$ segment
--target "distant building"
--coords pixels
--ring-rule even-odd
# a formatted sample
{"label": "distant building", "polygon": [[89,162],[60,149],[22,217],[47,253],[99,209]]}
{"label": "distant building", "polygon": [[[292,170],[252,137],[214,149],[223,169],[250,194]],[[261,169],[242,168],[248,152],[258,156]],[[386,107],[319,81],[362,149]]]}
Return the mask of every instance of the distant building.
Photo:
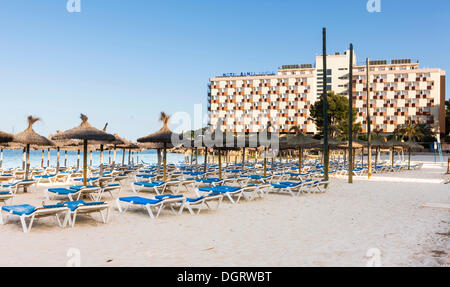
{"label": "distant building", "polygon": [[[211,78],[208,87],[208,107],[211,126],[217,125],[221,118],[225,130],[237,132],[256,132],[266,129],[268,121],[272,123],[279,132],[288,132],[292,126],[298,126],[305,133],[316,133],[316,128],[310,117],[309,109],[318,100],[324,89],[347,96],[349,95],[349,66],[350,56],[348,50],[341,54],[327,55],[327,82],[323,83],[323,69],[322,56],[317,56],[315,65],[310,64],[281,66],[276,73],[260,73],[226,74]],[[445,71],[437,68],[420,68],[418,63],[414,63],[410,60],[392,60],[389,64],[385,61],[371,61],[370,66],[369,88],[370,92],[370,111],[373,130],[389,133],[394,131],[396,127],[409,121],[428,124],[437,132],[445,133]],[[354,56],[353,87],[354,107],[357,111],[357,122],[362,122],[363,132],[366,128],[366,67],[356,65],[356,56]]]}

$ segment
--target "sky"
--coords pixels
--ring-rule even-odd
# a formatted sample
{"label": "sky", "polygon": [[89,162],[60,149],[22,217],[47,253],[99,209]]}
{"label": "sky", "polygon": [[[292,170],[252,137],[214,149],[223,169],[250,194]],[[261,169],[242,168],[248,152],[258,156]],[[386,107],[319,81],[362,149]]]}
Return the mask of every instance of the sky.
{"label": "sky", "polygon": [[46,136],[58,130],[65,130],[78,126],[80,113],[88,114],[90,123],[100,129],[109,122],[108,131],[133,140],[158,130],[162,126],[158,121],[161,110],[171,115],[181,112],[193,114],[195,104],[201,104],[206,117],[207,84],[210,77],[227,73],[274,71],[281,65],[290,64],[314,63],[315,56],[322,52],[322,28],[327,27],[328,53],[343,52],[353,42],[359,64],[367,57],[386,60],[404,58],[419,60],[422,67],[435,67],[450,71],[450,16],[450,1],[432,0],[380,0],[381,12],[370,13],[366,8],[367,0],[337,0],[321,1],[279,0],[275,1],[255,0],[198,0],[192,1],[158,0],[80,0],[81,12],[69,13],[66,8],[67,0],[0,0],[0,130],[16,133],[26,129],[26,115],[38,116],[43,120],[35,124],[35,131]]}

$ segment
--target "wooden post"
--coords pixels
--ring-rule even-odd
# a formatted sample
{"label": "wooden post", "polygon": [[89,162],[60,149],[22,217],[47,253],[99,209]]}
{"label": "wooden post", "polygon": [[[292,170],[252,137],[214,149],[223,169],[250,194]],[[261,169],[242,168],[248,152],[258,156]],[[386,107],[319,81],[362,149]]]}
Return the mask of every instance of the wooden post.
{"label": "wooden post", "polygon": [[267,175],[267,148],[265,148],[264,153],[264,177],[268,176]]}
{"label": "wooden post", "polygon": [[128,149],[128,165],[132,164],[131,163],[131,149]]}
{"label": "wooden post", "polygon": [[302,172],[301,173],[302,169],[302,150],[299,146],[298,151],[298,158],[299,164],[298,162],[299,167],[298,171],[300,175]]}
{"label": "wooden post", "polygon": [[[25,176],[25,180],[28,180],[29,176],[30,166],[30,160],[29,156],[30,152],[30,144],[27,144],[26,147],[26,165]],[[27,189],[25,186],[24,188],[24,193],[28,192],[27,191]]]}
{"label": "wooden post", "polygon": [[104,160],[103,155],[103,151],[104,147],[102,143],[100,146],[100,177],[104,176],[103,175],[103,164]]}
{"label": "wooden post", "polygon": [[0,150],[0,168],[2,168],[3,158],[3,153],[4,149],[2,147]]}
{"label": "wooden post", "polygon": [[205,147],[204,158],[204,173],[206,173],[207,169],[207,164],[208,160],[207,156],[208,158],[208,149],[209,148]]}
{"label": "wooden post", "polygon": [[372,169],[371,164],[372,166],[371,151],[371,130],[370,103],[370,88],[369,84],[370,78],[369,72],[370,74],[370,66],[369,68],[370,62],[368,57],[366,60],[366,90],[367,94],[366,101],[366,115],[367,127],[368,147],[368,178],[370,179],[372,175]]}
{"label": "wooden post", "polygon": [[395,154],[394,156],[395,148],[393,145],[392,150],[391,157],[392,163],[392,167],[394,167],[394,158]]}
{"label": "wooden post", "polygon": [[41,168],[44,168],[44,164],[45,150],[42,150],[41,163]]}
{"label": "wooden post", "polygon": [[353,158],[354,160],[353,149],[353,44],[350,44],[350,52],[349,75],[349,123],[348,138],[349,142],[348,151],[348,183],[351,184],[353,183],[353,170],[354,165]]}
{"label": "wooden post", "polygon": [[88,141],[85,139],[83,142],[83,186],[87,186],[87,159],[88,145]]}
{"label": "wooden post", "polygon": [[64,167],[67,168],[67,150],[65,150],[64,161]]}
{"label": "wooden post", "polygon": [[114,167],[116,160],[116,146],[114,146],[113,153],[113,161],[112,162]]}
{"label": "wooden post", "polygon": [[164,182],[167,180],[167,176],[166,159],[166,143],[164,143],[163,156],[163,180]]}
{"label": "wooden post", "polygon": [[47,153],[47,168],[51,167],[50,166],[50,159],[51,153],[50,155],[51,151],[50,153],[50,148],[48,148]]}
{"label": "wooden post", "polygon": [[108,152],[108,164],[110,167],[111,163],[111,149],[109,149]]}
{"label": "wooden post", "polygon": [[90,160],[89,167],[92,168],[93,162],[93,152],[91,149],[90,154]]}
{"label": "wooden post", "polygon": [[218,157],[219,173],[219,178],[221,181],[222,177],[222,166],[221,155],[221,151],[219,148],[218,153]]}
{"label": "wooden post", "polygon": [[246,149],[244,146],[242,156],[242,169],[244,169],[245,165],[245,155]]}
{"label": "wooden post", "polygon": [[26,161],[26,148],[27,147],[23,148],[22,161],[22,170],[25,170],[26,168],[26,163],[25,165]]}
{"label": "wooden post", "polygon": [[126,165],[125,164],[125,158],[126,152],[125,148],[122,148],[123,155],[122,158],[122,166]]}
{"label": "wooden post", "polygon": [[329,178],[329,155],[328,132],[328,112],[327,89],[327,63],[326,40],[326,28],[323,28],[323,85],[323,114],[324,136],[323,141],[324,141],[323,145],[324,167],[324,178],[327,179]]}
{"label": "wooden post", "polygon": [[412,148],[408,147],[408,170],[410,170],[411,160],[411,149]]}
{"label": "wooden post", "polygon": [[77,154],[77,170],[81,169],[80,168],[80,149],[78,149]]}
{"label": "wooden post", "polygon": [[60,147],[57,147],[57,160],[56,169],[56,173],[60,172],[59,171],[60,165]]}

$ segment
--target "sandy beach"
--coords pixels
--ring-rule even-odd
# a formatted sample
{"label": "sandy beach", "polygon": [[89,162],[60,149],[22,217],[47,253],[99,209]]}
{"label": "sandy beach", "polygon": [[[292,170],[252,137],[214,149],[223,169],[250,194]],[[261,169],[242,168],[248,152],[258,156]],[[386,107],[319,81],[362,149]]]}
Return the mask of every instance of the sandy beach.
{"label": "sandy beach", "polygon": [[[450,266],[449,249],[450,213],[448,209],[422,208],[425,203],[450,203],[449,186],[442,183],[446,180],[445,167],[433,165],[431,156],[415,156],[413,160],[426,162],[421,170],[376,175],[369,181],[365,178],[355,178],[354,185],[349,185],[346,178],[333,178],[329,190],[323,194],[309,194],[294,198],[288,195],[270,194],[264,198],[249,202],[243,201],[234,206],[226,200],[217,211],[204,210],[199,216],[192,216],[185,212],[179,217],[164,211],[157,220],[151,220],[143,210],[132,210],[124,214],[118,213],[113,200],[105,196],[112,206],[110,220],[106,225],[88,217],[79,217],[75,228],[67,227],[63,229],[57,226],[53,218],[45,218],[35,223],[30,233],[24,234],[19,223],[15,220],[0,226],[0,266],[66,266],[73,256],[73,248],[80,251],[80,266],[366,266],[368,261],[375,258],[366,256],[369,249],[379,250],[379,262],[381,266]],[[13,204],[28,203],[38,205],[45,200],[44,190],[50,185],[41,184],[36,192],[17,195]],[[122,191],[121,196],[132,195],[131,188]]]}

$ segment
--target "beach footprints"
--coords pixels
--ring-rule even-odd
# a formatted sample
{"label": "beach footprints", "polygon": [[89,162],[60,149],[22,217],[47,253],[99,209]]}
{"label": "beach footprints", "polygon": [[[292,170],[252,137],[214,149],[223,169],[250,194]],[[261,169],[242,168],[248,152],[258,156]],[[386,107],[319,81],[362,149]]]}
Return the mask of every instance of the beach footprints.
{"label": "beach footprints", "polygon": [[80,267],[81,265],[81,252],[79,249],[75,248],[69,248],[67,251],[66,255],[68,258],[66,265],[66,267]]}
{"label": "beach footprints", "polygon": [[381,251],[377,248],[370,248],[366,253],[366,258],[368,258],[368,260],[366,264],[366,267],[381,267]]}

